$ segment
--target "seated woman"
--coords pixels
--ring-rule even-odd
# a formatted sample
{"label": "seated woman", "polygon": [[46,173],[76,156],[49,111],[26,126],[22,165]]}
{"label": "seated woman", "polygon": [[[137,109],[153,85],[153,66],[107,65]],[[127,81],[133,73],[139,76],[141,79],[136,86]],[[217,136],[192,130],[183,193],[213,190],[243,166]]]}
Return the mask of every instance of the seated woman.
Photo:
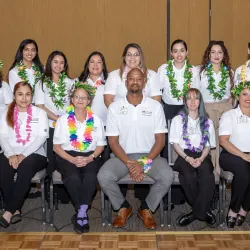
{"label": "seated woman", "polygon": [[192,208],[192,210],[186,214],[180,216],[177,220],[177,226],[186,226],[197,219],[205,221],[207,224],[212,225],[216,223],[214,215],[210,212],[210,208],[214,193],[215,185],[214,168],[211,161],[211,157],[209,153],[210,149],[216,146],[215,137],[215,133],[213,123],[208,117],[205,110],[202,96],[199,90],[191,87],[184,96],[184,108],[178,115],[173,118],[170,129],[170,138],[169,142],[174,144],[174,148],[178,155],[178,157],[174,165],[173,170],[178,171],[180,184],[184,191],[188,201]]}
{"label": "seated woman", "polygon": [[77,82],[73,87],[71,98],[72,105],[69,106],[66,110],[66,114],[62,115],[57,121],[55,129],[53,142],[56,155],[57,170],[61,173],[63,182],[71,198],[77,212],[78,213],[71,218],[74,225],[74,230],[79,233],[88,232],[89,228],[88,216],[86,211],[91,204],[93,196],[95,192],[97,183],[97,176],[100,166],[100,156],[106,144],[106,138],[104,133],[104,129],[102,121],[99,117],[93,114],[90,108],[91,102],[95,92],[95,88],[88,84],[84,84]]}
{"label": "seated woman", "polygon": [[[48,126],[48,120],[46,112],[41,109],[31,105],[32,99],[32,88],[30,84],[22,82],[18,82],[14,88],[14,101],[9,105],[8,110],[4,112],[0,123],[0,142],[3,152],[0,157],[0,187],[3,194],[6,206],[6,210],[0,219],[0,225],[6,228],[11,224],[21,221],[21,210],[25,197],[29,190],[32,177],[39,171],[45,168],[47,163],[46,155],[43,146],[48,136],[49,127]],[[17,178],[14,182],[14,176],[17,172]]]}
{"label": "seated woman", "polygon": [[235,95],[239,103],[238,107],[229,111],[224,113],[220,121],[219,132],[219,142],[223,149],[219,157],[220,166],[223,170],[232,172],[234,176],[232,181],[231,200],[227,217],[227,226],[231,228],[242,225],[250,208],[250,161],[250,111],[250,82],[241,82],[240,84],[232,89],[232,94]]}

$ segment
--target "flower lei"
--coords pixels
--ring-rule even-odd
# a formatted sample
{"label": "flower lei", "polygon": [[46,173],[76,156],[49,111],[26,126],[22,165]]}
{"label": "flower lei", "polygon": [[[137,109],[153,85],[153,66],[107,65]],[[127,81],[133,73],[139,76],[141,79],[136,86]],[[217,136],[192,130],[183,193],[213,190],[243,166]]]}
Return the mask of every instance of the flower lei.
{"label": "flower lei", "polygon": [[246,82],[247,80],[246,69],[249,62],[248,60],[247,62],[244,62],[246,63],[242,66],[241,73],[241,82]]}
{"label": "flower lei", "polygon": [[198,148],[195,148],[195,147],[191,145],[190,139],[188,135],[188,130],[187,132],[188,126],[186,120],[185,114],[182,111],[180,114],[181,118],[182,116],[182,121],[183,125],[182,132],[183,140],[185,141],[185,145],[187,146],[189,151],[194,152],[201,153],[203,149],[205,144],[207,143],[209,136],[209,127],[210,127],[208,118],[206,116],[205,121],[205,125],[201,140],[200,144]]}
{"label": "flower lei", "polygon": [[32,105],[29,105],[27,110],[27,114],[26,129],[27,135],[26,139],[22,139],[20,133],[20,125],[18,124],[19,112],[17,106],[14,107],[14,128],[17,140],[16,142],[18,143],[22,143],[24,145],[30,140],[30,136],[32,131],[30,124],[32,119]]}
{"label": "flower lei", "polygon": [[72,86],[70,92],[70,96],[72,96],[73,92],[74,94],[75,89],[79,89],[80,88],[84,89],[89,93],[92,98],[94,98],[96,91],[96,87],[94,87],[87,82],[83,83],[79,81],[76,81]]}
{"label": "flower lei", "polygon": [[177,100],[181,100],[184,96],[188,90],[191,86],[192,76],[192,66],[187,59],[186,63],[186,67],[184,73],[184,82],[182,91],[178,90],[177,87],[177,81],[175,78],[175,74],[173,70],[173,61],[171,60],[167,61],[166,74],[169,80],[171,89],[171,93],[173,97],[179,99]]}
{"label": "flower lei", "polygon": [[68,115],[68,129],[70,136],[71,145],[76,149],[80,151],[83,151],[87,149],[90,145],[93,139],[92,138],[92,133],[94,129],[94,123],[93,112],[92,112],[90,107],[88,106],[86,107],[87,113],[86,127],[84,133],[84,140],[83,142],[79,142],[78,140],[76,122],[75,116],[74,107],[73,105],[69,105],[71,106],[67,107],[66,111]]}
{"label": "flower lei", "polygon": [[232,95],[235,97],[239,96],[244,89],[246,88],[250,90],[250,82],[248,81],[244,81],[246,82],[241,82],[237,85],[234,86],[231,91]]}
{"label": "flower lei", "polygon": [[[18,72],[17,74],[22,80],[23,81],[28,83],[29,82],[26,70],[25,69],[27,68],[23,63],[21,60],[20,62],[16,64],[17,69],[18,67]],[[42,75],[42,73],[40,71],[39,67],[35,64],[33,62],[32,66],[32,70],[33,68],[35,78],[34,83],[32,86],[33,91],[34,93],[34,89],[37,82],[41,79]]]}
{"label": "flower lei", "polygon": [[220,88],[216,93],[215,91],[216,87],[215,83],[215,79],[213,77],[213,66],[210,62],[206,67],[206,74],[208,78],[208,85],[207,89],[208,89],[211,95],[213,95],[214,100],[219,99],[217,100],[221,100],[225,94],[226,86],[229,76],[229,72],[227,66],[222,63],[221,66],[220,70],[221,72],[221,80],[218,84],[219,89]]}
{"label": "flower lei", "polygon": [[146,173],[150,170],[152,163],[152,159],[147,158],[146,156],[142,156],[142,157],[137,160],[137,161],[143,168],[143,172]]}
{"label": "flower lei", "polygon": [[94,85],[95,88],[97,88],[104,83],[103,82],[102,80],[97,80]]}
{"label": "flower lei", "polygon": [[50,89],[49,96],[51,97],[52,101],[57,109],[63,109],[65,105],[66,101],[66,95],[67,97],[66,89],[66,85],[64,81],[67,76],[65,72],[64,72],[62,73],[61,73],[58,81],[58,85],[56,87],[55,85],[49,77],[45,76],[44,80],[44,84],[45,82],[47,88]]}

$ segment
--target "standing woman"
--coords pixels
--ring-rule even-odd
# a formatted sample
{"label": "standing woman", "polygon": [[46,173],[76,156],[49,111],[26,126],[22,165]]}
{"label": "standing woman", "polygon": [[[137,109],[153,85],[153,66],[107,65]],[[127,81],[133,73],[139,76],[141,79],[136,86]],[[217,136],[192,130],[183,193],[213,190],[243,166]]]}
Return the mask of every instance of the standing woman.
{"label": "standing woman", "polygon": [[233,85],[233,72],[231,68],[228,51],[225,46],[223,41],[211,41],[208,46],[204,54],[200,71],[200,77],[201,79],[200,88],[205,104],[206,111],[207,111],[209,116],[213,121],[215,127],[216,137],[216,149],[211,150],[212,160],[214,166],[219,172],[219,145],[218,138],[219,120],[223,113],[231,109],[232,107],[231,93],[230,92]]}
{"label": "standing woman", "polygon": [[184,108],[172,121],[170,131],[170,143],[174,143],[174,148],[178,155],[178,157],[172,170],[178,171],[181,186],[185,193],[188,201],[192,208],[191,211],[186,214],[180,216],[177,220],[177,226],[186,226],[197,219],[205,221],[210,225],[215,224],[216,220],[210,209],[214,193],[215,186],[214,169],[211,161],[211,157],[209,153],[211,148],[215,147],[215,133],[213,123],[208,117],[206,113],[202,97],[200,91],[194,88],[190,88],[184,96]]}
{"label": "standing woman", "polygon": [[[4,199],[6,206],[6,210],[0,219],[0,225],[6,228],[12,223],[16,223],[21,221],[21,210],[25,197],[29,190],[32,177],[39,171],[45,168],[47,163],[47,160],[43,145],[48,136],[48,120],[46,112],[32,105],[32,87],[27,82],[18,82],[14,88],[14,101],[9,106],[7,111],[5,111],[0,122],[0,142],[4,153],[0,155],[0,186],[3,193]],[[14,182],[14,176],[17,172],[17,178]]]}
{"label": "standing woman", "polygon": [[48,172],[51,173],[55,170],[55,158],[53,150],[53,138],[54,130],[56,123],[57,119],[66,112],[66,107],[69,105],[70,101],[69,95],[73,80],[69,79],[68,74],[68,65],[66,57],[62,52],[58,51],[53,51],[49,56],[46,63],[44,75],[35,88],[35,104],[39,107],[46,111],[49,119],[49,137],[47,141],[47,154],[49,162],[48,168]]}
{"label": "standing woman", "polygon": [[74,225],[74,230],[79,233],[88,232],[89,230],[89,223],[87,214],[87,210],[91,204],[97,183],[97,174],[100,168],[100,156],[106,144],[106,137],[105,137],[103,124],[101,119],[93,113],[90,107],[92,99],[95,93],[95,89],[87,84],[78,83],[76,83],[72,92],[71,99],[72,104],[66,109],[66,113],[59,118],[55,128],[54,139],[54,151],[56,152],[57,168],[60,173],[61,173],[63,182],[71,198],[77,212],[77,215],[72,218]]}
{"label": "standing woman", "polygon": [[43,66],[40,61],[38,53],[38,48],[37,44],[34,40],[30,39],[24,39],[19,46],[19,47],[15,56],[14,62],[9,70],[8,78],[10,87],[11,87],[12,92],[14,90],[14,86],[19,82],[24,81],[22,82],[27,82],[32,86],[33,92],[36,84],[40,79],[44,70],[43,71]]}
{"label": "standing woman", "polygon": [[143,72],[147,82],[144,90],[144,94],[148,97],[150,97],[160,102],[161,102],[162,89],[157,76],[155,72],[147,68],[144,59],[144,55],[141,47],[138,44],[132,43],[126,46],[122,54],[122,62],[120,67],[121,68],[111,72],[108,77],[107,81],[105,85],[104,96],[104,100],[107,107],[113,102],[121,98],[125,97],[127,93],[127,89],[125,83],[126,77],[129,71],[134,68],[139,68]]}
{"label": "standing woman", "polygon": [[7,107],[13,100],[13,95],[11,90],[9,84],[8,84],[2,80],[2,70],[3,64],[1,60],[0,62],[0,120],[2,115],[7,108]]}
{"label": "standing woman", "polygon": [[245,219],[247,214],[250,209],[250,142],[250,99],[250,82],[242,82],[233,88],[232,92],[236,97],[239,103],[238,107],[227,112],[225,112],[220,120],[219,131],[219,142],[223,149],[220,155],[220,165],[223,170],[232,172],[234,174],[231,187],[231,198],[227,218],[227,227],[232,228],[235,226],[241,226]]}

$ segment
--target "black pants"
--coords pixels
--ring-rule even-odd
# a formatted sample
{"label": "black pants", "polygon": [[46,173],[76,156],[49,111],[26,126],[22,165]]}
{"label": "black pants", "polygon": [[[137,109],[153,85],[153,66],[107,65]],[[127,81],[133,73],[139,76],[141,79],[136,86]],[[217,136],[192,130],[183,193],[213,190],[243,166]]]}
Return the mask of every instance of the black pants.
{"label": "black pants", "polygon": [[[38,154],[32,154],[25,158],[19,165],[17,169],[15,169],[9,165],[9,161],[4,154],[1,154],[0,159],[1,164],[0,165],[0,184],[6,206],[6,210],[13,214],[16,210],[20,211],[23,205],[24,200],[30,188],[31,180],[36,173],[41,170],[45,168],[47,164],[47,158]],[[14,182],[14,176],[17,172],[17,177],[16,182]]]}
{"label": "black pants", "polygon": [[[86,204],[87,205],[91,205],[93,196],[96,190],[97,182],[97,174],[100,168],[100,159],[99,157],[84,167],[77,167],[73,164],[57,155],[56,154],[57,170],[62,174],[62,180],[69,194],[74,205],[76,210],[80,209],[80,205]],[[73,156],[87,156],[93,153],[93,152],[84,153],[80,152],[72,151],[67,151],[67,153]]]}
{"label": "black pants", "polygon": [[230,208],[231,208],[233,212],[238,213],[241,207],[246,211],[250,211],[250,163],[245,161],[241,158],[230,153],[224,150],[223,150],[220,155],[219,161],[220,165],[223,170],[232,172],[234,175],[232,182],[231,189],[231,201],[229,207]]}
{"label": "black pants", "polygon": [[54,132],[54,128],[51,128],[50,126],[49,131],[49,138],[47,140],[47,157],[49,162],[48,165],[47,169],[47,173],[50,175],[55,171],[56,167],[56,161],[55,154],[53,150],[53,140]]}
{"label": "black pants", "polygon": [[[177,159],[175,164],[173,168],[174,170],[179,172],[179,177],[180,183],[186,195],[188,201],[192,208],[195,217],[201,220],[206,220],[206,213],[210,210],[215,188],[215,178],[213,172],[214,168],[211,161],[211,157],[209,154],[198,168],[192,167],[189,163],[179,156]],[[201,156],[201,153],[192,152],[188,150],[183,150],[187,155],[194,158],[197,158]]]}

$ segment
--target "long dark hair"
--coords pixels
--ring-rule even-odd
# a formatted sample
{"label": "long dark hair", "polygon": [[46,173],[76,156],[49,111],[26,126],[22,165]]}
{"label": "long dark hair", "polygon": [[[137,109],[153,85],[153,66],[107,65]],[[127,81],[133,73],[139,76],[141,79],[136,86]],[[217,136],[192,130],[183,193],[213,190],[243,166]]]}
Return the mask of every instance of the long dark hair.
{"label": "long dark hair", "polygon": [[231,67],[229,54],[227,49],[225,46],[223,41],[210,41],[204,53],[201,65],[200,74],[201,74],[204,69],[205,71],[206,66],[209,64],[210,60],[210,56],[211,50],[214,45],[219,45],[221,48],[224,54],[224,56],[222,62],[227,68],[229,72],[230,81],[231,85],[232,88],[233,86],[233,78],[232,69]]}
{"label": "long dark hair", "polygon": [[89,75],[89,64],[91,57],[96,55],[100,56],[101,59],[103,64],[103,71],[102,71],[104,78],[104,82],[106,81],[108,77],[108,73],[106,64],[105,59],[102,53],[98,52],[99,51],[95,51],[91,53],[88,57],[85,63],[84,68],[79,77],[79,81],[84,82],[86,81]]}
{"label": "long dark hair", "polygon": [[38,66],[40,72],[43,73],[43,66],[40,60],[38,52],[38,46],[36,42],[34,40],[30,39],[24,39],[20,44],[16,53],[14,61],[12,65],[9,70],[9,71],[15,67],[17,63],[19,63],[22,59],[23,61],[23,51],[26,45],[29,44],[34,44],[34,45],[36,49],[36,55],[33,60],[33,63]]}
{"label": "long dark hair", "polygon": [[59,51],[53,51],[49,56],[47,60],[44,73],[42,77],[42,87],[43,89],[43,84],[45,77],[49,77],[52,81],[52,73],[51,64],[54,57],[58,55],[63,57],[64,59],[64,70],[61,72],[65,72],[68,77],[68,64],[67,59],[63,52]]}
{"label": "long dark hair", "polygon": [[189,110],[187,104],[186,105],[187,100],[189,100],[192,94],[195,94],[197,98],[200,102],[198,110],[198,115],[200,123],[200,129],[203,135],[204,132],[205,124],[206,117],[207,118],[209,117],[205,109],[205,106],[201,92],[198,89],[194,88],[190,88],[186,93],[184,96],[183,103],[184,101],[184,108],[178,113],[182,113],[181,112],[185,114],[185,123],[189,122],[188,121]]}
{"label": "long dark hair", "polygon": [[175,44],[179,44],[180,43],[181,45],[182,43],[187,52],[188,48],[187,50],[187,45],[185,41],[180,39],[176,39],[178,40],[173,41],[171,45],[171,53],[173,50],[173,48]]}
{"label": "long dark hair", "polygon": [[0,71],[0,88],[2,88],[2,82],[3,78],[2,80],[3,77],[1,69]]}

